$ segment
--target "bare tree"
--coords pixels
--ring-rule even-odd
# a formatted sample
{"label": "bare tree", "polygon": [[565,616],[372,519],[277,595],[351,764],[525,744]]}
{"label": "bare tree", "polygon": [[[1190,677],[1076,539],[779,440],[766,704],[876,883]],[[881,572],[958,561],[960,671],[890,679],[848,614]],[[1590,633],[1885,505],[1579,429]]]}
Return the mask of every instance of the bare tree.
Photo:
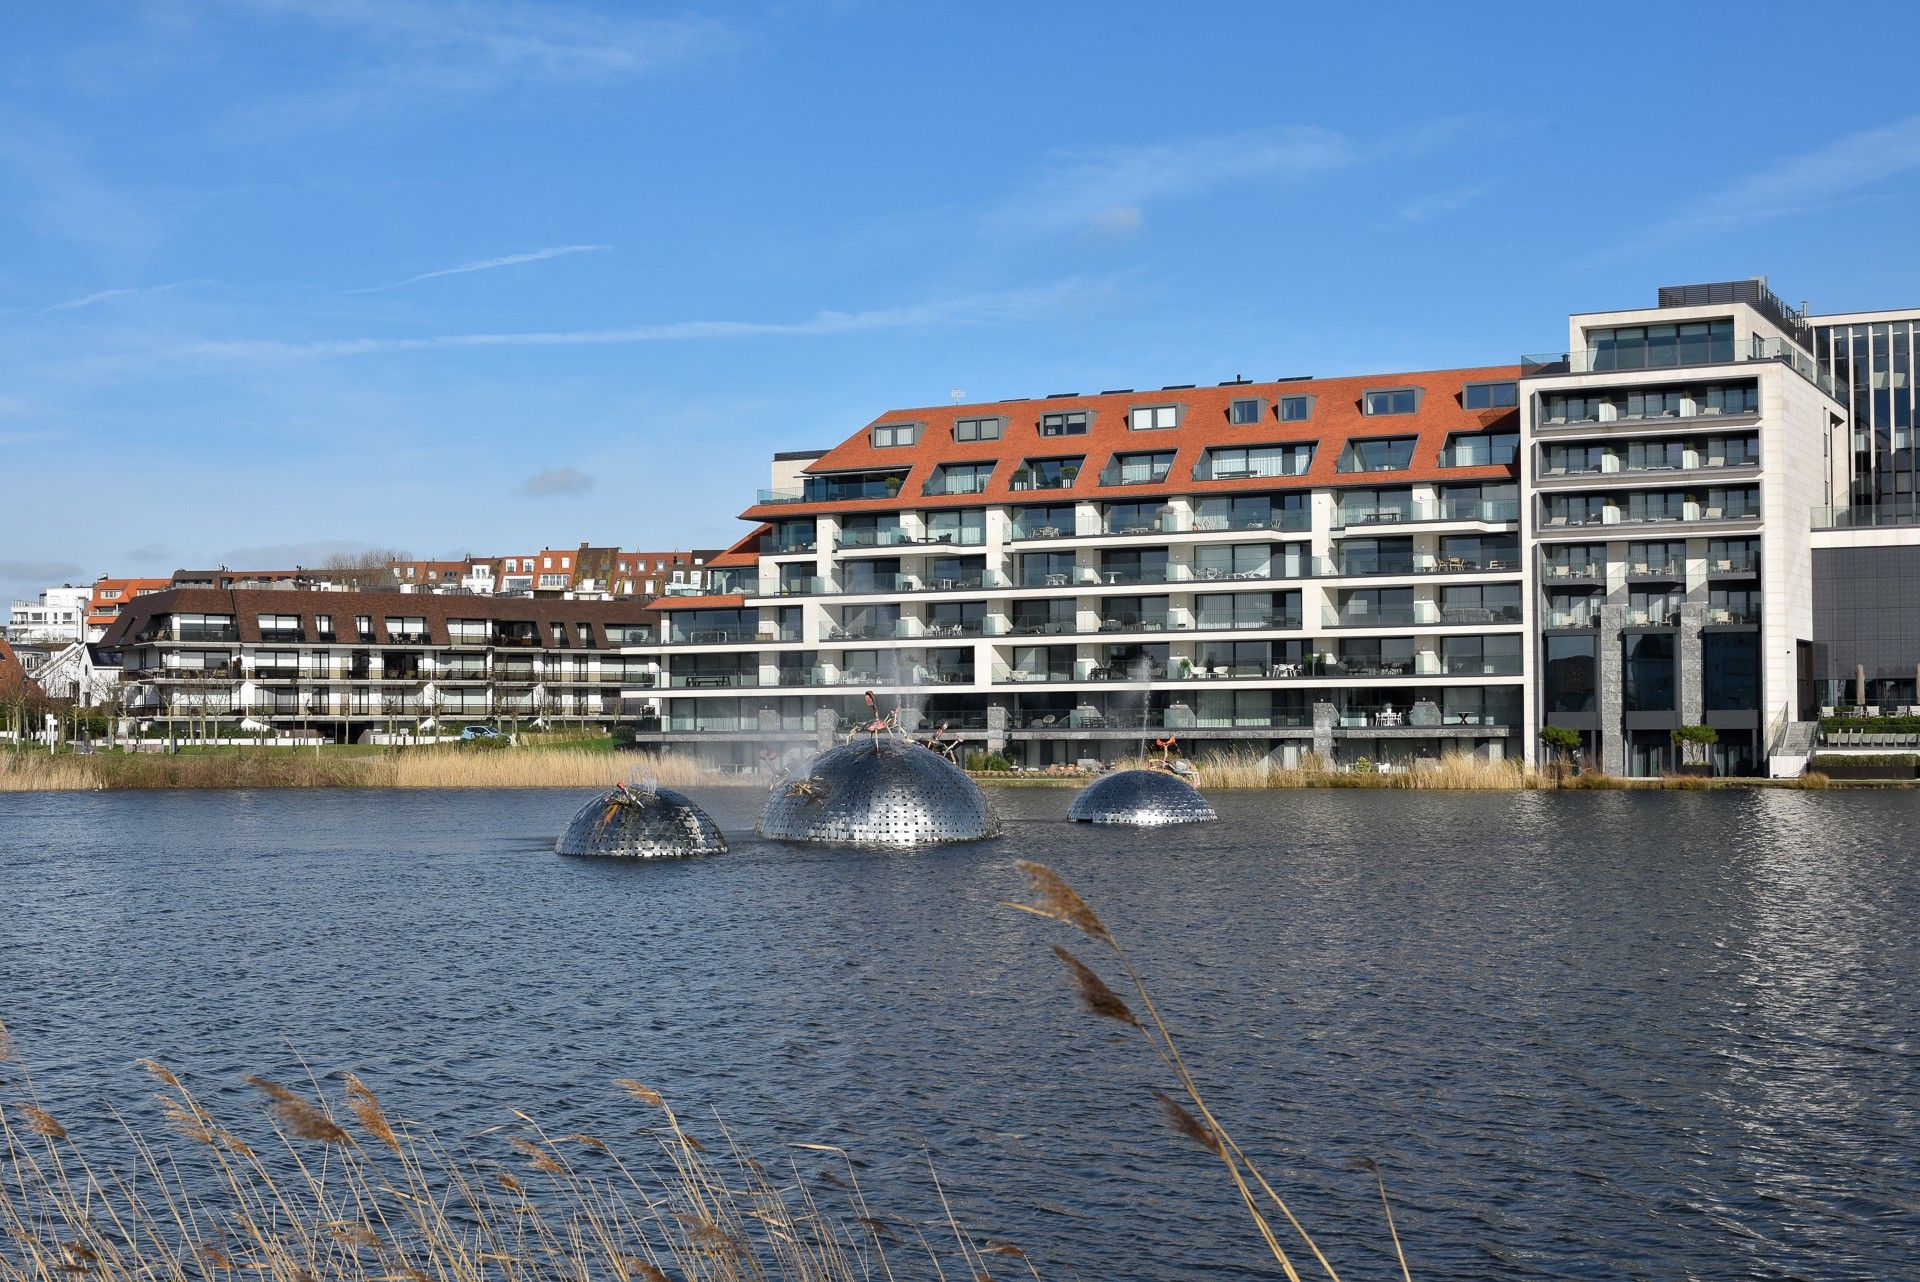
{"label": "bare tree", "polygon": [[377,548],[359,552],[335,554],[326,558],[317,569],[319,575],[332,583],[356,591],[394,590],[399,584],[392,571],[392,563],[414,559],[406,551],[394,548]]}

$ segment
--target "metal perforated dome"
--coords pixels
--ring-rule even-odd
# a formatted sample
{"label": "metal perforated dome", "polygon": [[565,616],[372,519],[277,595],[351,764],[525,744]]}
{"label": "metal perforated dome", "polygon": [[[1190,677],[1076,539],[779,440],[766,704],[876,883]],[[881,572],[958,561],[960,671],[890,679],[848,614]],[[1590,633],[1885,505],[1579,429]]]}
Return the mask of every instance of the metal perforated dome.
{"label": "metal perforated dome", "polygon": [[1184,780],[1161,770],[1135,769],[1108,774],[1087,786],[1075,798],[1068,812],[1072,820],[1089,823],[1140,826],[1156,826],[1214,821],[1218,816],[1200,792]]}
{"label": "metal perforated dome", "polygon": [[560,854],[623,858],[673,858],[726,853],[728,843],[708,815],[686,795],[668,788],[639,789],[614,788],[591,801],[576,814],[555,845]]}
{"label": "metal perforated dome", "polygon": [[982,789],[951,761],[918,745],[889,737],[864,737],[819,754],[770,791],[759,825],[760,835],[774,839],[907,848],[924,845],[974,840],[998,835],[999,823]]}

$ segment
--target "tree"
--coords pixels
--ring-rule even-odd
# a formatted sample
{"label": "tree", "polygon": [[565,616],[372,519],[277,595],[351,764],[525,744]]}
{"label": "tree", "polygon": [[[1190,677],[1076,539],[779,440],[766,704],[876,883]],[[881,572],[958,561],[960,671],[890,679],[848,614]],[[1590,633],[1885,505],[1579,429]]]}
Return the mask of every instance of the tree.
{"label": "tree", "polygon": [[338,553],[325,558],[316,571],[319,576],[343,588],[359,591],[395,590],[399,584],[392,571],[392,562],[414,559],[405,550],[392,548],[381,548],[349,553]]}
{"label": "tree", "polygon": [[1551,753],[1556,785],[1563,782],[1569,757],[1581,747],[1582,737],[1578,731],[1569,727],[1556,725],[1548,725],[1541,728],[1538,736],[1541,742]]}
{"label": "tree", "polygon": [[1703,767],[1709,764],[1709,750],[1718,740],[1718,730],[1709,725],[1684,725],[1671,730],[1671,740],[1680,748],[1682,767]]}

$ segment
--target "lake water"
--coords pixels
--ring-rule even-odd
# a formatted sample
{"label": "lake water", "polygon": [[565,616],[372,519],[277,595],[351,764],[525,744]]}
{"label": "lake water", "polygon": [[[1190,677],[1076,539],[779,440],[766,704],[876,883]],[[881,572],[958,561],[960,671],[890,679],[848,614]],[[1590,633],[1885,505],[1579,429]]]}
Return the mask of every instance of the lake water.
{"label": "lake water", "polygon": [[1078,1010],[1047,944],[1088,942],[996,903],[1022,891],[1016,859],[1049,861],[1075,883],[1135,953],[1216,1104],[1354,1282],[1392,1270],[1373,1186],[1343,1163],[1363,1153],[1383,1164],[1416,1279],[1884,1279],[1920,1277],[1920,825],[1920,797],[1901,792],[1497,795],[1320,791],[1217,795],[1221,823],[1161,833],[1085,828],[1066,823],[1067,790],[997,790],[1008,837],[909,856],[769,845],[749,835],[759,793],[726,788],[699,794],[736,843],[714,861],[646,865],[563,860],[548,849],[583,794],[291,792],[0,796],[0,1005],[55,1112],[77,1130],[112,1104],[151,1121],[150,1084],[130,1062],[149,1054],[184,1072],[220,1113],[258,1122],[243,1075],[360,1070],[395,1113],[465,1138],[523,1108],[556,1129],[634,1136],[651,1118],[607,1085],[616,1076],[649,1082],[701,1124],[716,1111],[770,1157],[787,1141],[842,1143],[862,1156],[866,1189],[892,1215],[933,1218],[929,1156],[964,1222],[1025,1246],[1045,1278],[1273,1277],[1213,1158],[1161,1127],[1150,1092],[1165,1084],[1142,1046]]}

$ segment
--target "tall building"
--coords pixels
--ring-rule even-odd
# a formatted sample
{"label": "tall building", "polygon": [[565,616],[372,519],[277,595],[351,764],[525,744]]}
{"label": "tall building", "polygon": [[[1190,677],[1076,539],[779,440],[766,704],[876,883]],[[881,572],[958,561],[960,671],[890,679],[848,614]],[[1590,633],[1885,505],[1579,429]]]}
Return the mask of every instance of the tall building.
{"label": "tall building", "polygon": [[774,485],[743,515],[764,525],[758,543],[714,559],[710,595],[663,600],[664,740],[726,745],[733,761],[814,741],[824,710],[834,725],[863,716],[866,689],[928,731],[938,728],[1031,766],[1117,756],[1156,736],[1295,762],[1309,752],[1347,760],[1431,756],[1456,748],[1499,757],[1524,751],[1523,564],[1518,527],[1516,367],[1172,387],[905,410],[884,415],[833,449],[776,457]]}
{"label": "tall building", "polygon": [[1852,479],[1849,496],[1821,518],[1825,526],[1920,523],[1920,454],[1916,454],[1914,434],[1916,419],[1915,356],[1920,310],[1906,309],[1808,317],[1811,352],[1820,369],[1833,378],[1837,398],[1845,405],[1852,428],[1850,445]]}
{"label": "tall building", "polygon": [[1540,710],[1534,721],[1578,729],[1590,755],[1611,772],[1649,776],[1675,765],[1672,731],[1683,724],[1717,729],[1716,764],[1726,774],[1759,771],[1779,730],[1814,716],[1808,683],[1814,673],[1812,518],[1848,494],[1847,414],[1827,373],[1813,359],[1807,326],[1758,281],[1661,290],[1657,308],[1573,315],[1566,353],[1526,361],[1520,399],[1525,481],[1530,492],[1523,529],[1537,573],[1529,668]]}

